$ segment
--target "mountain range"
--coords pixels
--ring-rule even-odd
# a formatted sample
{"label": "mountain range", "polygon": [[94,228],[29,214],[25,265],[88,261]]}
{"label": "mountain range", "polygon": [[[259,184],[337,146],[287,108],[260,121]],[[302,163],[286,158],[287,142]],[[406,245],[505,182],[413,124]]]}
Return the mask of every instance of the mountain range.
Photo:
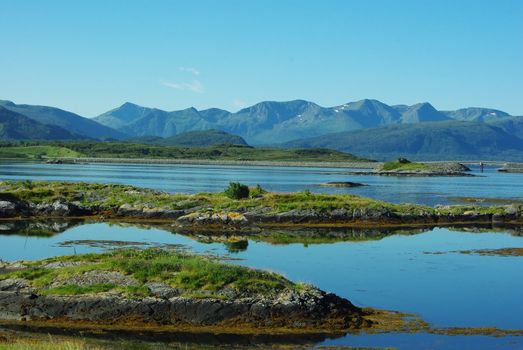
{"label": "mountain range", "polygon": [[23,115],[0,106],[0,140],[12,141],[19,140],[68,140],[81,139],[82,137],[58,126],[52,125],[47,125],[34,120]]}
{"label": "mountain range", "polygon": [[121,132],[106,126],[95,121],[61,109],[53,107],[21,104],[16,104],[10,101],[0,100],[0,106],[11,111],[16,112],[40,123],[52,126],[58,126],[74,134],[78,137],[98,139],[121,139],[128,136]]}
{"label": "mountain range", "polygon": [[361,156],[381,160],[388,160],[403,156],[416,160],[482,160],[506,160],[523,161],[523,139],[511,134],[492,124],[464,121],[444,121],[442,122],[432,122],[404,125],[393,125],[369,129],[328,134],[311,138],[287,142],[283,146],[287,148],[327,148],[357,154]]}
{"label": "mountain range", "polygon": [[[267,101],[233,112],[217,108],[198,110],[193,107],[175,111],[168,111],[140,106],[129,102],[91,119],[53,107],[26,105],[0,100],[0,106],[27,118],[18,127],[29,129],[28,123],[35,122],[35,131],[45,125],[55,131],[42,132],[41,139],[112,139],[163,144],[207,145],[224,140],[240,143],[244,142],[254,145],[282,145],[286,147],[305,147],[313,144],[345,150],[364,156],[378,154],[379,144],[365,142],[366,138],[386,139],[401,132],[402,137],[418,140],[411,145],[423,145],[423,149],[418,150],[419,155],[444,156],[445,147],[434,138],[441,137],[455,154],[489,157],[492,152],[501,155],[517,152],[523,141],[523,117],[517,117],[496,109],[473,107],[449,111],[437,110],[428,102],[411,105],[388,105],[377,100],[365,99],[332,107],[323,107],[310,101],[298,100],[283,102]],[[0,134],[0,139],[8,140],[21,139],[34,139],[34,133],[14,132],[16,128],[12,123],[8,127],[5,121],[0,121],[0,130],[11,130]],[[403,139],[388,145],[382,155],[401,154],[412,148],[402,146]],[[213,130],[225,133],[221,136],[211,133],[190,134],[190,132]],[[473,129],[476,135],[483,134],[484,138],[469,139]],[[466,142],[480,142],[488,146],[476,147]],[[354,147],[355,140],[366,147]],[[450,143],[462,145],[450,147]]]}
{"label": "mountain range", "polygon": [[198,130],[216,129],[239,135],[252,144],[275,144],[299,138],[317,136],[331,132],[363,129],[387,125],[449,120],[452,118],[438,111],[428,103],[422,103],[411,106],[400,105],[396,106],[389,106],[376,100],[363,100],[334,107],[322,107],[312,102],[301,100],[284,102],[265,101],[234,113],[215,108],[198,111],[194,108],[169,112],[157,109],[142,107],[128,102],[93,119],[96,121],[132,136],[156,136],[167,137],[184,132]]}
{"label": "mountain range", "polygon": [[307,138],[324,135],[329,133],[373,128],[390,125],[398,125],[451,120],[494,123],[511,117],[508,113],[494,109],[474,107],[450,111],[438,111],[428,102],[411,105],[388,105],[376,100],[366,99],[333,107],[323,107],[309,101],[299,100],[284,102],[264,101],[236,112],[215,108],[200,110],[192,108],[170,112],[154,108],[148,108],[129,103],[123,105],[94,118],[95,121],[134,137],[141,136],[154,136],[167,137],[189,131],[215,129],[242,136],[249,144],[276,144],[302,138]]}

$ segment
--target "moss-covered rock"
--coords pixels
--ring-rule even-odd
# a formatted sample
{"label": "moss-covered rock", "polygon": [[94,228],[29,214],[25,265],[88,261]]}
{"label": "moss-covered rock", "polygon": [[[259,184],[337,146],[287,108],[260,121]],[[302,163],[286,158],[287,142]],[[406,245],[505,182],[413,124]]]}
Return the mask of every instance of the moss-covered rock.
{"label": "moss-covered rock", "polygon": [[123,249],[105,253],[59,257],[33,262],[23,262],[12,268],[5,267],[0,273],[0,320],[17,320],[40,321],[55,319],[91,322],[99,324],[149,324],[153,325],[242,327],[268,329],[278,328],[329,331],[356,329],[370,325],[363,317],[363,312],[347,300],[305,284],[296,284],[277,274],[228,264],[213,258],[159,249]]}
{"label": "moss-covered rock", "polygon": [[223,193],[204,193],[193,195],[169,193],[123,185],[108,185],[77,183],[39,182],[18,182],[2,181],[0,185],[0,199],[5,210],[0,212],[0,218],[18,217],[55,218],[94,217],[100,219],[162,220],[175,223],[180,226],[214,226],[218,228],[257,227],[265,225],[280,226],[291,225],[352,226],[356,225],[377,226],[414,224],[429,225],[444,225],[458,223],[478,224],[493,223],[523,223],[523,205],[516,203],[504,205],[483,206],[474,204],[431,207],[413,204],[394,204],[348,194],[314,194],[309,192],[287,193],[263,193],[244,199],[231,199]]}

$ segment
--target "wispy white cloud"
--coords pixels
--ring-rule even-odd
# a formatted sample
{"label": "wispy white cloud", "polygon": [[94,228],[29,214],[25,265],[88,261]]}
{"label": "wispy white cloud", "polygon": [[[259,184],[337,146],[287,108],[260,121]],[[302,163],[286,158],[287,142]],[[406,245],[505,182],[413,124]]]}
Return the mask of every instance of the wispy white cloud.
{"label": "wispy white cloud", "polygon": [[179,67],[180,72],[181,71],[190,73],[196,76],[199,76],[201,72],[197,69],[192,67]]}
{"label": "wispy white cloud", "polygon": [[198,80],[194,80],[191,82],[170,82],[162,81],[162,84],[167,87],[179,90],[184,90],[191,91],[197,93],[202,93],[204,92],[204,88],[203,84],[199,81]]}

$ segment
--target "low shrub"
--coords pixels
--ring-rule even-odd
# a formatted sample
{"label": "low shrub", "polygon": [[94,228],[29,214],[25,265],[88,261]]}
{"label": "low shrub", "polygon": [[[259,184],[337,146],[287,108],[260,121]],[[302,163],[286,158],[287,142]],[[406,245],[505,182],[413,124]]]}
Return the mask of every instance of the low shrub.
{"label": "low shrub", "polygon": [[264,189],[258,184],[257,183],[256,187],[250,189],[250,197],[254,198],[258,198],[263,196],[263,195],[267,193],[268,192]]}
{"label": "low shrub", "polygon": [[238,182],[231,182],[228,187],[224,192],[226,196],[232,199],[244,199],[249,197],[249,193],[250,193],[249,187]]}

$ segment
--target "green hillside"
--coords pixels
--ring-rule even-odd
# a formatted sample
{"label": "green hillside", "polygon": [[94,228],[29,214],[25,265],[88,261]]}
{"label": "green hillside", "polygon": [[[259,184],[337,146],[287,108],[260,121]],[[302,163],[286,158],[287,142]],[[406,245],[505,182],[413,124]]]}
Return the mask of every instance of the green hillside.
{"label": "green hillside", "polygon": [[523,160],[523,140],[494,126],[483,123],[451,121],[392,126],[348,132],[336,133],[313,138],[294,140],[283,145],[290,148],[321,147],[335,149],[377,159],[392,159],[403,156],[414,159],[431,160],[472,159]]}
{"label": "green hillside", "polygon": [[45,125],[18,113],[9,110],[0,106],[0,140],[8,141],[17,140],[69,140],[83,138],[77,134],[74,134],[60,127],[51,125]]}
{"label": "green hillside", "polygon": [[116,158],[165,159],[183,159],[253,161],[317,162],[349,162],[366,160],[348,153],[324,149],[298,149],[288,150],[277,148],[256,148],[240,145],[223,145],[204,147],[187,147],[152,145],[132,143],[80,141],[62,142],[57,141],[44,144],[40,143],[29,143],[25,142],[23,147],[18,143],[4,143],[1,151],[10,154],[27,154],[26,158],[34,158],[33,154],[40,148],[48,147],[63,148],[73,152],[69,154],[56,154],[55,157],[73,157]]}
{"label": "green hillside", "polygon": [[502,129],[508,133],[516,136],[523,139],[523,116],[518,116],[516,117],[512,117],[500,119],[490,122],[491,125],[498,127]]}
{"label": "green hillside", "polygon": [[105,125],[114,129],[119,129],[124,127],[128,124],[133,122],[145,116],[155,109],[140,106],[129,102],[126,102],[121,106],[109,111],[102,114],[92,119],[99,123]]}
{"label": "green hillside", "polygon": [[282,101],[264,101],[235,112],[214,108],[199,110],[192,108],[170,112],[157,109],[142,107],[129,102],[94,119],[105,125],[116,128],[129,135],[136,137],[151,136],[168,137],[191,131],[199,131],[213,129],[224,131],[242,137],[248,144],[259,145],[276,144],[302,138],[308,138],[336,132],[351,131],[400,124],[410,124],[449,120],[453,117],[458,119],[491,120],[494,114],[500,118],[508,116],[506,112],[482,108],[467,108],[456,111],[439,111],[427,102],[410,105],[400,105],[390,106],[377,100],[365,99],[331,107],[323,107],[309,101],[302,100]]}
{"label": "green hillside", "polygon": [[7,147],[2,145],[0,148],[0,158],[40,159],[46,158],[65,157],[78,157],[82,156],[82,154],[65,147],[53,146],[47,145],[27,146]]}
{"label": "green hillside", "polygon": [[121,132],[98,123],[90,119],[82,117],[76,114],[53,107],[21,104],[14,104],[13,102],[0,100],[0,106],[23,115],[40,123],[48,125],[58,126],[74,134],[86,136],[90,138],[103,139],[109,138],[120,139],[126,136]]}
{"label": "green hillside", "polygon": [[[18,105],[8,101],[0,101],[0,105],[43,124],[62,128],[74,136],[39,126],[30,131],[34,134],[22,134],[31,129],[24,125],[4,127],[0,136],[6,140],[29,139],[74,139],[86,135],[90,138],[110,140],[128,140],[132,143],[187,147],[203,147],[220,144],[278,145],[287,142],[294,146],[293,140],[304,140],[306,146],[344,150],[373,157],[397,156],[406,155],[428,159],[455,157],[505,158],[510,159],[520,158],[518,145],[523,135],[522,121],[505,112],[493,109],[472,107],[451,111],[439,111],[428,102],[411,105],[389,105],[373,99],[364,99],[332,107],[323,107],[309,101],[301,100],[283,101],[264,101],[235,112],[214,108],[198,110],[193,107],[172,112],[140,106],[128,102],[93,119],[83,118],[75,114],[52,107],[24,105]],[[349,137],[359,141],[355,143],[343,137],[329,135],[341,132],[356,132]],[[455,119],[473,121],[469,129]],[[444,123],[437,126],[425,124],[436,122]],[[497,131],[492,129],[492,125],[499,127]],[[498,132],[510,134],[508,138]],[[367,139],[376,139],[372,144]],[[414,126],[423,124],[427,127]],[[365,135],[361,140],[358,135]]]}
{"label": "green hillside", "polygon": [[178,134],[190,131],[197,131],[212,129],[214,125],[204,119],[196,109],[191,107],[180,111],[168,112],[155,109],[152,110],[144,116],[121,128],[121,131],[129,135],[140,136],[152,136],[169,137]]}
{"label": "green hillside", "polygon": [[217,130],[206,130],[204,131],[194,131],[178,134],[177,135],[165,138],[157,137],[140,137],[126,140],[129,141],[139,143],[173,146],[199,147],[217,145],[222,145],[226,144],[233,145],[248,145],[242,137]]}

